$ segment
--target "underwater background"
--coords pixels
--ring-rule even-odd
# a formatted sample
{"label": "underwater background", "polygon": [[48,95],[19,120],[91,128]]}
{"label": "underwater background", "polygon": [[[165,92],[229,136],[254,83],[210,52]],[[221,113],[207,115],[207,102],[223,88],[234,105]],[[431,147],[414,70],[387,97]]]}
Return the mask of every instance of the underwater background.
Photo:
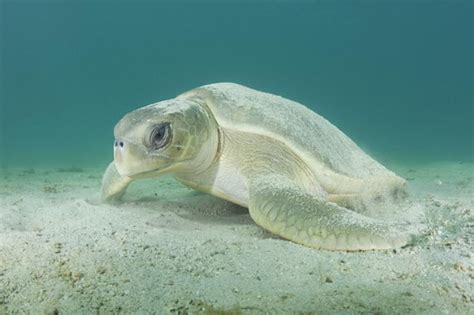
{"label": "underwater background", "polygon": [[113,126],[125,113],[142,106],[173,97],[192,88],[214,82],[231,81],[298,101],[328,119],[370,154],[381,161],[424,162],[447,160],[466,161],[474,157],[474,112],[473,81],[474,1],[434,1],[367,1],[93,1],[1,1],[0,34],[1,38],[0,143],[0,161],[2,168],[13,166],[105,166],[112,158]]}

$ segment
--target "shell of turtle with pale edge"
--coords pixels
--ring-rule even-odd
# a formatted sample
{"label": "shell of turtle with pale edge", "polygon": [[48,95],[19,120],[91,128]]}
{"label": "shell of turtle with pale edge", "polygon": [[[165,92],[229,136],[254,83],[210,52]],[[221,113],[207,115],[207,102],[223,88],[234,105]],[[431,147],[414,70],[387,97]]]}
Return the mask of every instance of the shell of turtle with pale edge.
{"label": "shell of turtle with pale edge", "polygon": [[282,141],[300,155],[309,165],[322,163],[330,169],[340,174],[355,178],[392,178],[397,176],[365,153],[348,137],[324,118],[299,103],[272,94],[261,92],[233,83],[218,83],[201,87],[182,94],[177,98],[199,97],[203,99],[212,112],[220,126],[263,134]]}

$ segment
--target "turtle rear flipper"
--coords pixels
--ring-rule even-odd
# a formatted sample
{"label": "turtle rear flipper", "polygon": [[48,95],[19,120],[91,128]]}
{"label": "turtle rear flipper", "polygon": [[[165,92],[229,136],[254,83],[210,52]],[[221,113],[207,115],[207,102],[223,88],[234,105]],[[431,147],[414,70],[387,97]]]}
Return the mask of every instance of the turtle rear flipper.
{"label": "turtle rear flipper", "polygon": [[256,178],[250,185],[250,200],[249,207],[250,215],[258,225],[282,237],[306,246],[330,250],[345,250],[350,251],[399,248],[407,244],[411,240],[411,236],[408,232],[404,232],[394,226],[372,218],[367,217],[327,201],[320,197],[306,193],[290,180],[282,176],[272,175]]}

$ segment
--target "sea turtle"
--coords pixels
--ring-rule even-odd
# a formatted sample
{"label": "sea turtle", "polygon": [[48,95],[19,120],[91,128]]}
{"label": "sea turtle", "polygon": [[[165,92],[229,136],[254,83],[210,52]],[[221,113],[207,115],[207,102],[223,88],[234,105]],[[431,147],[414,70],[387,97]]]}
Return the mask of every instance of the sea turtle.
{"label": "sea turtle", "polygon": [[258,91],[233,83],[217,83],[196,88],[174,98],[149,105],[126,114],[115,126],[114,161],[107,167],[102,184],[102,197],[104,201],[119,200],[132,180],[154,177],[167,173],[173,174],[178,181],[194,189],[208,193],[248,208],[252,219],[260,226],[284,238],[309,247],[332,250],[359,250],[386,249],[404,246],[412,236],[399,227],[361,214],[365,208],[378,207],[388,200],[395,200],[404,190],[405,180],[388,170],[361,150],[351,139],[324,118],[300,104],[282,97]]}

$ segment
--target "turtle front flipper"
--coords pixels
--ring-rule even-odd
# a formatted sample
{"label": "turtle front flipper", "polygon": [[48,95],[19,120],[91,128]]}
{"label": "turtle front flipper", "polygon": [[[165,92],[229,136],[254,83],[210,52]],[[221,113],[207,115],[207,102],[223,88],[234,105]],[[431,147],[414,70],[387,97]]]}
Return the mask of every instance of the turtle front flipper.
{"label": "turtle front flipper", "polygon": [[102,182],[101,195],[101,199],[105,202],[111,203],[119,201],[125,192],[128,186],[133,180],[132,178],[128,177],[121,176],[116,169],[115,162],[111,162],[107,168],[103,176]]}
{"label": "turtle front flipper", "polygon": [[251,216],[258,225],[284,238],[309,247],[331,250],[345,250],[349,251],[364,250],[389,249],[404,246],[410,241],[411,237],[409,233],[402,232],[394,226],[372,218],[367,217],[327,201],[323,197],[315,196],[308,194],[286,177],[272,175],[258,178],[250,183],[249,189],[250,193],[249,210]]}

